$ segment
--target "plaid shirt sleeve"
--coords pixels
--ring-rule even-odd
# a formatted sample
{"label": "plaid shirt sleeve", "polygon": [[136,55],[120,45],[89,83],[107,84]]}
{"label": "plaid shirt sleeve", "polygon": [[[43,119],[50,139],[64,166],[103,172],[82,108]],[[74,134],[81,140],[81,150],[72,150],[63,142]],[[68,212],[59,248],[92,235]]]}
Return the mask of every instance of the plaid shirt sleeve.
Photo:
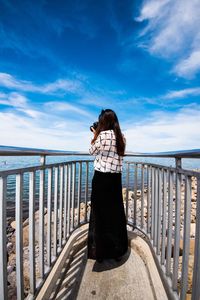
{"label": "plaid shirt sleeve", "polygon": [[101,134],[99,134],[97,138],[94,143],[93,143],[89,149],[89,153],[92,155],[96,155],[99,154],[101,147]]}

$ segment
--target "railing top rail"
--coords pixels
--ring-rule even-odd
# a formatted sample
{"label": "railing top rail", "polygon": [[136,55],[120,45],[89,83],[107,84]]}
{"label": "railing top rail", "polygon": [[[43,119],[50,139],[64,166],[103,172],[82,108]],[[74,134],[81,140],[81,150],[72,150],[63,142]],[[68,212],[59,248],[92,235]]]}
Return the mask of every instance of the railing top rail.
{"label": "railing top rail", "polygon": [[[88,152],[84,151],[72,151],[52,150],[43,149],[29,148],[16,147],[6,146],[0,146],[0,156],[87,156],[91,155]],[[200,158],[200,149],[193,149],[189,150],[172,151],[162,152],[147,153],[133,152],[126,152],[125,156],[134,157],[149,157],[178,158]]]}
{"label": "railing top rail", "polygon": [[[61,162],[45,164],[46,165],[39,165],[27,167],[23,167],[14,169],[4,170],[0,171],[0,177],[5,177],[11,175],[22,174],[30,172],[33,172],[50,168],[58,167],[72,164],[77,163],[89,163],[94,161],[90,159],[85,159],[87,160],[73,160]],[[200,178],[200,173],[199,171],[183,169],[181,168],[178,169],[174,167],[170,166],[166,166],[158,164],[153,163],[143,162],[128,161],[123,163],[127,164],[132,165],[130,164],[136,165],[140,167],[140,165],[144,167],[148,167],[162,169],[166,171],[176,172],[177,173],[195,177]]]}
{"label": "railing top rail", "polygon": [[45,169],[57,167],[61,166],[70,165],[76,163],[86,163],[93,162],[93,160],[73,160],[69,161],[61,162],[47,164],[43,165],[39,165],[27,167],[18,168],[14,169],[0,171],[0,177],[11,175],[15,175],[20,173],[22,174],[30,172],[33,172],[41,170],[45,170]]}

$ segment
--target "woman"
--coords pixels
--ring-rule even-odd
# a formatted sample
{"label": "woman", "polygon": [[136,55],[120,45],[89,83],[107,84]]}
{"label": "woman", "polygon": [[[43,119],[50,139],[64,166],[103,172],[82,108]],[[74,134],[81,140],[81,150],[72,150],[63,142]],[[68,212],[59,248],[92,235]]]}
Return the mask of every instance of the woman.
{"label": "woman", "polygon": [[125,149],[125,140],[121,132],[120,126],[115,112],[109,109],[106,109],[101,112],[96,130],[93,129],[94,137],[91,142],[91,146],[89,150],[90,154],[95,155],[94,168],[95,170],[92,182],[91,207],[88,238],[88,258],[95,259],[101,263],[103,259],[112,258],[120,260],[121,256],[125,254],[128,248],[128,244],[126,224],[126,220],[124,210],[122,194],[122,186],[121,177],[123,157]]}

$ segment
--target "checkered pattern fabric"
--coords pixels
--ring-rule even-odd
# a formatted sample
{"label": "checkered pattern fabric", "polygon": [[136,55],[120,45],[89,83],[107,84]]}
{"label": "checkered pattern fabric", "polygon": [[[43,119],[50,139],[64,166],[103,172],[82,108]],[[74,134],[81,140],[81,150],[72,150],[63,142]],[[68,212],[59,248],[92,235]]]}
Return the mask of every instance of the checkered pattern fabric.
{"label": "checkered pattern fabric", "polygon": [[105,172],[118,173],[122,172],[122,170],[123,156],[119,156],[117,153],[116,143],[116,139],[115,134],[113,130],[108,130],[104,131],[101,131],[96,140],[91,146],[89,150],[89,154],[97,156],[95,158],[94,165],[94,169],[101,172]]}

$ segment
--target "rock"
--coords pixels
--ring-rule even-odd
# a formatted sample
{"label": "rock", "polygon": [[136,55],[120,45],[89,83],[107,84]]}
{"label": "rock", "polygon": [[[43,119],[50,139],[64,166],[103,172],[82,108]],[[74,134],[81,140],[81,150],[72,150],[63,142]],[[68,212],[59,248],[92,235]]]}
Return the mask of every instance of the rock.
{"label": "rock", "polygon": [[[190,255],[194,255],[195,240],[194,238],[192,239],[191,237],[190,242],[190,248],[189,253]],[[183,252],[183,239],[181,239],[180,242],[180,251]]]}
{"label": "rock", "polygon": [[195,237],[196,225],[195,223],[191,223],[190,226],[190,237],[193,238]]}
{"label": "rock", "polygon": [[13,229],[16,229],[16,221],[12,221],[11,224],[10,224]]}
{"label": "rock", "polygon": [[[193,269],[194,259],[193,255],[189,255],[188,272],[188,278],[187,276],[188,283],[187,290],[187,294],[191,294],[192,290],[192,281]],[[179,265],[178,270],[179,268],[179,273],[180,275],[181,274],[182,266],[182,258],[180,255],[179,260]],[[178,282],[178,287],[180,291],[181,283],[181,276],[179,275]],[[187,295],[187,299],[189,299],[189,295]]]}
{"label": "rock", "polygon": [[9,265],[7,267],[7,273],[9,274],[13,272],[14,267]]}
{"label": "rock", "polygon": [[13,244],[10,242],[8,243],[7,244],[7,250],[8,252],[13,248]]}
{"label": "rock", "polygon": [[131,200],[134,198],[134,192],[133,191],[129,191],[128,194],[128,199]]}

